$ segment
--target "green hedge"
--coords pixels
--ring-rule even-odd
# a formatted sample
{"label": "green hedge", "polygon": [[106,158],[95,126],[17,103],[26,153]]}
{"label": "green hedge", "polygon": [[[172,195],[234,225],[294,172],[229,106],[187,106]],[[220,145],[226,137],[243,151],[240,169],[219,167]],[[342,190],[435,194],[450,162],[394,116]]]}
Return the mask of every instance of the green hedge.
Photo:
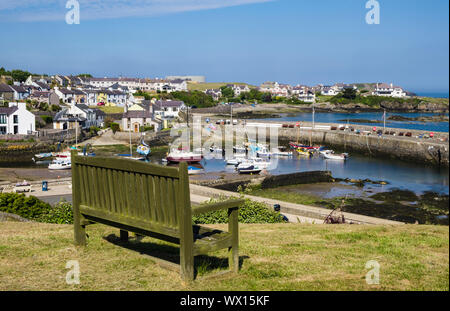
{"label": "green hedge", "polygon": [[18,215],[22,217],[33,221],[60,224],[69,224],[73,223],[73,213],[71,204],[66,202],[62,202],[53,207],[49,204],[44,202],[33,196],[28,197],[24,194],[9,193],[0,194],[0,211]]}
{"label": "green hedge", "polygon": [[[259,224],[272,223],[282,223],[286,222],[281,214],[277,212],[271,210],[263,203],[252,201],[250,199],[246,199],[244,204],[239,210],[239,223],[255,223]],[[228,214],[227,210],[221,210],[213,212],[207,213],[192,217],[194,224],[219,224],[228,223]],[[215,203],[224,200],[223,198],[216,200],[212,199],[207,203]]]}
{"label": "green hedge", "polygon": [[[35,221],[40,222],[59,224],[73,224],[73,211],[71,203],[65,202],[61,202],[53,207],[49,204],[44,202],[33,196],[28,197],[23,194],[7,193],[0,195],[0,211],[18,215],[24,218]],[[262,203],[256,202],[246,199],[244,204],[239,210],[239,223],[256,223],[260,224],[269,223],[282,223],[286,222],[280,213],[268,209],[266,205]],[[215,224],[228,223],[228,217],[227,210],[222,210],[199,215],[193,217],[193,224]],[[217,199],[213,199],[208,203],[213,203],[225,200],[224,198]]]}

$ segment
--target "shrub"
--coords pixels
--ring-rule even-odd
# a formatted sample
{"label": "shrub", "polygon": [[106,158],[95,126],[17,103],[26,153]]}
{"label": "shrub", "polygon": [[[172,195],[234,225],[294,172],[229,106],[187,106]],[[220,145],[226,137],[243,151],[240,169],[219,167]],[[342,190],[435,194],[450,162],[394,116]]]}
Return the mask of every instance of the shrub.
{"label": "shrub", "polygon": [[53,122],[53,120],[52,116],[46,115],[41,115],[42,120],[47,124],[49,124]]}
{"label": "shrub", "polygon": [[57,112],[61,110],[61,107],[58,105],[53,104],[50,106],[50,110],[53,112]]}
{"label": "shrub", "polygon": [[100,128],[95,126],[91,126],[89,130],[90,134],[93,135],[93,134],[97,135],[98,131],[100,131]]}
{"label": "shrub", "polygon": [[110,122],[110,127],[113,132],[114,135],[118,130],[119,132],[120,127],[118,123],[116,123],[112,122],[111,124]]}
{"label": "shrub", "polygon": [[154,131],[152,130],[154,130],[154,126],[153,125],[151,126],[140,126],[140,132]]}
{"label": "shrub", "polygon": [[72,224],[73,222],[73,211],[72,206],[73,205],[68,202],[61,202],[49,210],[48,211],[47,213],[43,214],[40,220],[42,222],[57,224]]}
{"label": "shrub", "polygon": [[[265,204],[263,203],[252,201],[250,199],[246,199],[244,204],[239,210],[239,223],[256,223],[260,224],[271,223],[281,223],[285,222],[284,217],[280,214],[274,211],[269,210]],[[194,224],[217,224],[228,223],[228,214],[227,210],[221,210],[213,212],[207,213],[192,217]],[[208,203],[214,203],[219,202],[225,200],[222,198],[216,200],[212,199]]]}
{"label": "shrub", "polygon": [[50,205],[40,200],[33,196],[26,197],[25,194],[5,193],[0,195],[0,211],[15,214],[27,219],[31,220],[40,221],[43,215],[47,213],[51,209]]}
{"label": "shrub", "polygon": [[18,215],[24,218],[35,221],[40,222],[59,224],[73,224],[73,214],[72,205],[67,202],[61,202],[54,207],[49,204],[44,202],[33,196],[28,197],[24,194],[8,193],[0,194],[0,211]]}

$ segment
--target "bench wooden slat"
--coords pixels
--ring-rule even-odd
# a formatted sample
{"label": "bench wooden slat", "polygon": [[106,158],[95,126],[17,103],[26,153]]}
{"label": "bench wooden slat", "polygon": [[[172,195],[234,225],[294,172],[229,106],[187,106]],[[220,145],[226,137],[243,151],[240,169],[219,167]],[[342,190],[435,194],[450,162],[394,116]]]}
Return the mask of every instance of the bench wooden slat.
{"label": "bench wooden slat", "polygon": [[[123,216],[115,214],[89,207],[84,205],[80,205],[80,211],[88,220],[90,215],[98,219],[104,219],[108,221],[113,222],[124,224],[133,227],[140,228],[144,230],[151,231],[176,238],[179,238],[179,232],[177,229],[171,228],[149,221],[142,220],[127,216]],[[100,223],[101,221],[96,220]]]}
{"label": "bench wooden slat", "polygon": [[134,173],[135,172],[146,174],[156,175],[164,177],[179,178],[179,173],[177,168],[169,167],[165,167],[153,164],[138,161],[129,159],[123,159],[103,157],[89,157],[77,156],[72,158],[72,164],[88,165],[97,167],[101,167],[111,169],[117,169]]}

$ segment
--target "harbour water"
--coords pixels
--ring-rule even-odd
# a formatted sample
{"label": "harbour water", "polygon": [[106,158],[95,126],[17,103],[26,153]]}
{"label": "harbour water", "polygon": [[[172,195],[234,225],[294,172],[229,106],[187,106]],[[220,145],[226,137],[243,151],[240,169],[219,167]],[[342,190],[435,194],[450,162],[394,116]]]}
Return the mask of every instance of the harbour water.
{"label": "harbour water", "polygon": [[[322,123],[335,123],[346,124],[347,120],[349,124],[371,125],[378,126],[383,125],[383,112],[372,112],[350,113],[327,113],[315,112],[315,122]],[[391,116],[399,116],[411,118],[437,116],[437,113],[406,113],[397,112],[393,113],[386,113],[386,127],[428,131],[441,132],[449,132],[449,122],[432,122],[410,121],[392,121],[387,119]],[[269,118],[263,120],[272,121],[290,121],[288,122],[305,121],[309,122],[312,121],[312,113],[306,112],[307,113],[289,114],[280,114],[281,118]],[[377,121],[382,123],[362,122],[356,122],[357,119],[364,120]]]}
{"label": "harbour water", "polygon": [[[331,171],[333,177],[343,179],[347,178],[360,180],[369,179],[373,181],[384,181],[388,183],[387,185],[372,185],[383,191],[388,191],[395,188],[412,191],[417,194],[421,194],[428,191],[436,192],[442,194],[449,194],[449,171],[445,168],[440,168],[424,166],[391,159],[368,158],[362,155],[352,154],[347,161],[326,160],[319,156],[315,156],[311,158],[297,157],[288,157],[272,158],[273,164],[268,170],[269,174],[277,175],[308,171],[325,170]],[[227,166],[223,159],[211,159],[201,161],[206,172],[234,172],[234,166]]]}

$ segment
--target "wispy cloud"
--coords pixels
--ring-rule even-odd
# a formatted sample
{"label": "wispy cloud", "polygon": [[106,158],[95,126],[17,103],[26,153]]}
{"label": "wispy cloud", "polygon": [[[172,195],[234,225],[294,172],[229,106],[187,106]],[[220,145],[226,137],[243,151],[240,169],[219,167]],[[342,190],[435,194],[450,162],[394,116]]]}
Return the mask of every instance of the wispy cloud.
{"label": "wispy cloud", "polygon": [[[275,1],[276,0],[135,0],[131,1],[127,0],[78,0],[80,7],[80,15],[82,20],[108,19],[132,17],[143,17],[202,10],[217,9],[227,7]],[[68,10],[66,7],[67,0],[0,0],[0,18],[4,21],[20,21],[24,22],[43,21],[63,21]]]}

